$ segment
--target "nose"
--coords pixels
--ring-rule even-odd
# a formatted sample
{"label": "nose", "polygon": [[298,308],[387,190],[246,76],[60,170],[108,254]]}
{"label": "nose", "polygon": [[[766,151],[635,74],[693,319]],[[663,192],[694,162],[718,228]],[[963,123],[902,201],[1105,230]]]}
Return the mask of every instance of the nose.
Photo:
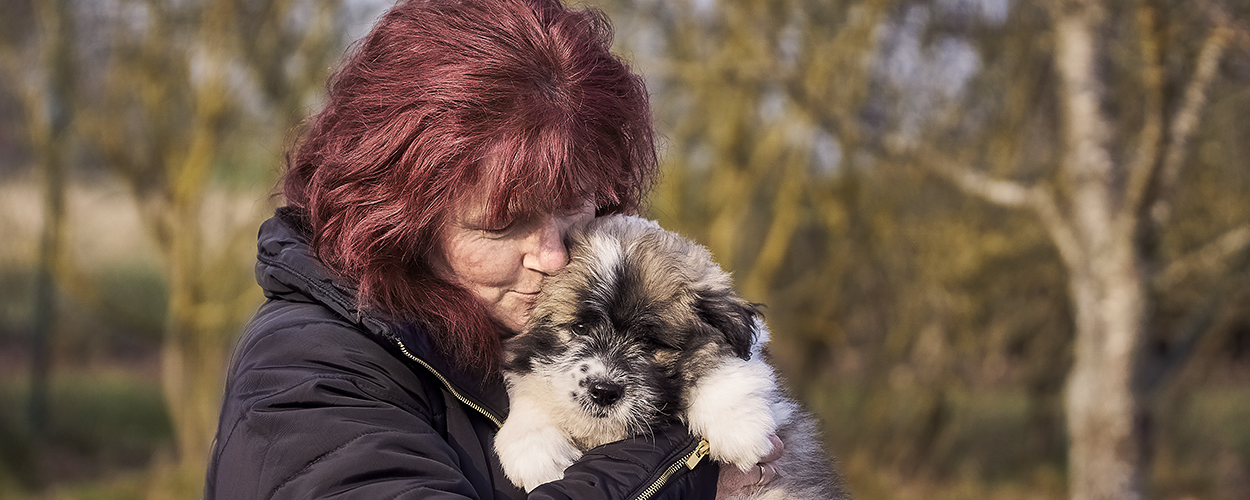
{"label": "nose", "polygon": [[524,263],[526,267],[544,274],[549,274],[563,268],[569,261],[569,255],[564,241],[567,226],[559,217],[544,217],[540,225],[530,236],[530,247],[526,253]]}
{"label": "nose", "polygon": [[592,383],[589,389],[589,394],[592,401],[601,406],[606,407],[611,405],[620,400],[623,395],[624,389],[621,385],[610,382],[603,381]]}

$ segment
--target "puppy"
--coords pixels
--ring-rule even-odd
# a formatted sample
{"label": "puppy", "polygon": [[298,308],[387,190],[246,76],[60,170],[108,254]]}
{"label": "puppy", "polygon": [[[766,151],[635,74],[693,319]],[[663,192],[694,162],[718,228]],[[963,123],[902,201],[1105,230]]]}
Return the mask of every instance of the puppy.
{"label": "puppy", "polygon": [[769,335],[756,307],[735,295],[729,275],[716,266],[705,248],[663,229],[653,222],[629,215],[599,218],[570,239],[571,264],[546,280],[525,331],[505,343],[504,367],[510,398],[510,415],[496,436],[495,447],[509,480],[529,491],[540,484],[562,478],[564,469],[592,447],[648,432],[652,426],[668,421],[683,421],[693,433],[707,441],[710,458],[746,471],[772,448],[768,437],[775,432],[785,445],[785,455],[774,464],[779,475],[752,499],[817,499],[848,498],[822,449],[814,419],[784,395],[773,370],[763,359],[761,350]]}

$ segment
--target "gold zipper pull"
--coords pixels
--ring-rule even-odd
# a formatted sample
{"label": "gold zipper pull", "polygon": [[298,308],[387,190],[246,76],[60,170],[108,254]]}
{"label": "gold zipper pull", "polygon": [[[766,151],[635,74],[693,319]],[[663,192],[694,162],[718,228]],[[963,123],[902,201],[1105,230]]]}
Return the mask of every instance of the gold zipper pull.
{"label": "gold zipper pull", "polygon": [[693,470],[705,456],[709,455],[710,444],[706,439],[702,439],[686,460],[686,465],[689,469]]}

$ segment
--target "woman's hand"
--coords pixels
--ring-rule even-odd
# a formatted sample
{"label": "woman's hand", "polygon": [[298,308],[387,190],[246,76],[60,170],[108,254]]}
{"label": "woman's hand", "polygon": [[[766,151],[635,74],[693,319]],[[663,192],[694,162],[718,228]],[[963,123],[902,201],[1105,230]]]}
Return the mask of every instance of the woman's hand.
{"label": "woman's hand", "polygon": [[756,466],[744,471],[731,464],[721,464],[716,496],[716,500],[729,500],[748,496],[760,487],[770,483],[778,474],[773,464],[784,454],[784,445],[776,435],[770,435],[769,439],[773,446],[770,452],[760,459]]}

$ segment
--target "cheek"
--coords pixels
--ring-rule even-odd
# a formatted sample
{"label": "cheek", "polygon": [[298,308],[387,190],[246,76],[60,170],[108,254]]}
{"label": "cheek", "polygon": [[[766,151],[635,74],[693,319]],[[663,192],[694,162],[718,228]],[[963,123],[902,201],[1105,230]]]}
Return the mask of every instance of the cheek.
{"label": "cheek", "polygon": [[515,259],[510,259],[511,253],[505,244],[485,240],[471,241],[457,241],[453,240],[444,245],[443,260],[448,276],[469,285],[499,285],[507,283],[513,276],[517,267]]}

